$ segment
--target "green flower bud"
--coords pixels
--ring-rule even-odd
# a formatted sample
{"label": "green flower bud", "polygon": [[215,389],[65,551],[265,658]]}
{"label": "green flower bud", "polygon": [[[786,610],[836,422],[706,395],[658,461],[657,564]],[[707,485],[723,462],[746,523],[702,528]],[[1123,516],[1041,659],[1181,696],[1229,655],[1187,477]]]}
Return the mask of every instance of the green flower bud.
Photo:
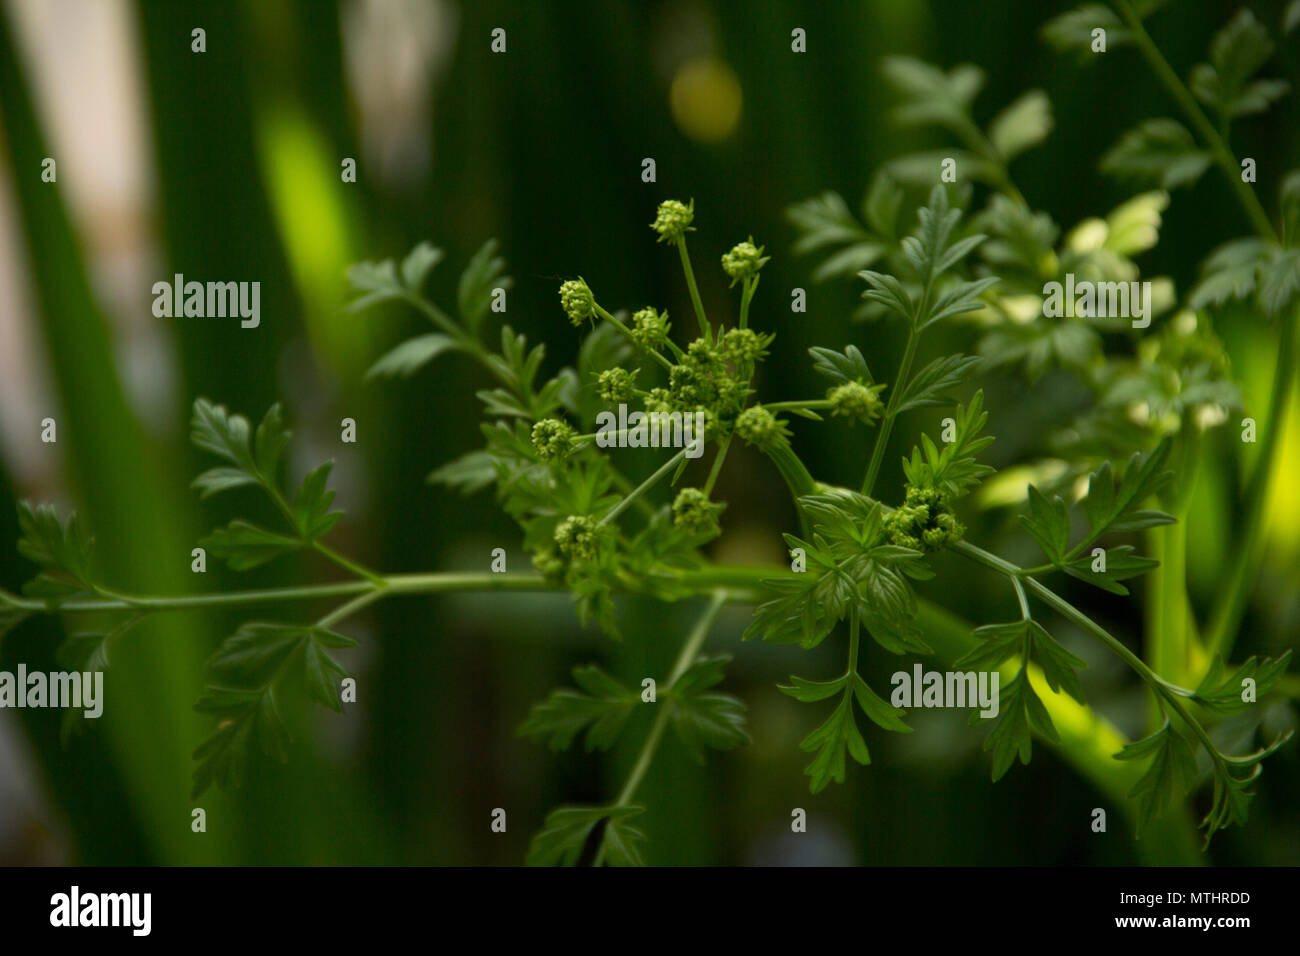
{"label": "green flower bud", "polygon": [[667,342],[670,325],[667,312],[660,314],[654,308],[648,307],[635,313],[633,317],[633,325],[631,331],[632,337],[637,344],[646,349],[654,349],[663,346]]}
{"label": "green flower bud", "polygon": [[732,328],[721,337],[721,354],[728,360],[738,365],[751,363],[762,358],[767,354],[766,347],[770,342],[770,337],[761,335],[751,329]]}
{"label": "green flower bud", "polygon": [[763,247],[755,247],[751,236],[748,241],[740,243],[722,256],[722,265],[725,272],[732,280],[732,287],[737,282],[757,275],[760,269],[771,257],[762,257]]}
{"label": "green flower bud", "polygon": [[908,486],[904,504],[886,517],[883,523],[884,532],[893,544],[925,552],[935,551],[961,539],[966,530],[952,512],[947,496],[936,489]]}
{"label": "green flower bud", "polygon": [[572,323],[576,326],[581,325],[584,320],[592,319],[596,316],[594,296],[584,280],[580,279],[565,281],[560,288],[560,295],[562,307]]}
{"label": "green flower bud", "polygon": [[615,367],[601,373],[598,377],[598,390],[601,397],[604,401],[617,404],[630,402],[634,396],[634,390],[635,378],[639,370],[630,372],[622,367]]}
{"label": "green flower bud", "polygon": [[532,562],[535,569],[544,576],[553,579],[562,574],[565,563],[554,551],[547,549],[536,553],[532,557]]}
{"label": "green flower bud", "polygon": [[827,397],[831,403],[831,414],[835,416],[840,415],[870,424],[880,417],[883,410],[883,404],[879,396],[881,391],[885,388],[884,384],[868,386],[858,381],[851,381],[834,387],[828,391]]}
{"label": "green flower bud", "polygon": [[581,560],[592,560],[597,556],[599,543],[599,530],[595,521],[588,516],[569,516],[560,522],[554,533],[554,541],[561,554]]}
{"label": "green flower bud", "polygon": [[574,436],[573,429],[566,423],[556,418],[548,418],[537,421],[532,430],[531,437],[533,448],[544,462],[563,459],[572,451]]}
{"label": "green flower bud", "polygon": [[713,536],[720,532],[718,518],[726,504],[710,502],[708,495],[701,489],[687,487],[680,491],[672,506],[673,518],[675,527],[693,536]]}
{"label": "green flower bud", "polygon": [[650,390],[646,396],[643,403],[646,411],[651,413],[655,412],[668,413],[673,410],[673,403],[671,393],[666,389],[658,387]]}
{"label": "green flower bud", "polygon": [[691,224],[693,220],[693,199],[688,206],[676,200],[666,200],[659,205],[655,221],[651,227],[660,235],[660,241],[673,242],[683,237],[686,231],[691,231]]}
{"label": "green flower bud", "polygon": [[746,442],[765,451],[777,447],[784,442],[789,433],[785,428],[784,424],[765,408],[756,404],[744,410],[736,419],[735,430]]}

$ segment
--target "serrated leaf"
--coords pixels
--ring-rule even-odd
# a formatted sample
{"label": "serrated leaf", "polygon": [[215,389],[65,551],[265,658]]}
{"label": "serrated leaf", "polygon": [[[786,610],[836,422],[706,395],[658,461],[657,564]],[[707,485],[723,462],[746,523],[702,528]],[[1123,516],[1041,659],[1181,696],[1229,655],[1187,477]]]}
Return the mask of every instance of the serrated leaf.
{"label": "serrated leaf", "polygon": [[1219,247],[1202,264],[1202,279],[1192,291],[1188,301],[1192,309],[1200,309],[1212,305],[1221,305],[1229,300],[1245,298],[1255,290],[1259,273],[1269,260],[1270,246],[1265,240],[1251,237],[1231,241]]}
{"label": "serrated leaf", "polygon": [[1060,644],[1036,621],[1030,620],[1027,625],[1032,647],[1032,657],[1041,668],[1048,684],[1055,693],[1065,692],[1081,704],[1086,704],[1083,688],[1076,671],[1087,666],[1085,662],[1068,651]]}
{"label": "serrated leaf", "polygon": [[1274,46],[1266,28],[1259,23],[1248,8],[1243,8],[1216,35],[1211,43],[1209,64],[1198,64],[1191,72],[1189,86],[1196,96],[1226,119],[1265,111],[1271,103],[1287,92],[1289,84],[1280,80],[1248,81],[1266,63],[1272,54]]}
{"label": "serrated leaf", "polygon": [[805,703],[815,702],[826,699],[843,690],[849,678],[847,674],[825,682],[812,681],[796,676],[791,677],[792,685],[778,685],[778,689],[783,693]]}
{"label": "serrated leaf", "polygon": [[845,693],[831,716],[800,743],[800,748],[806,752],[816,752],[816,756],[804,771],[810,778],[810,791],[815,794],[821,791],[831,782],[844,783],[847,754],[862,765],[871,763],[868,748],[857,727],[852,705],[853,694]]}
{"label": "serrated leaf", "polygon": [[434,470],[427,477],[426,481],[431,484],[440,484],[466,495],[473,493],[492,484],[498,478],[493,457],[489,451],[480,449],[469,452]]}
{"label": "serrated leaf", "polygon": [[231,413],[223,406],[215,404],[204,398],[199,398],[194,401],[190,435],[191,442],[197,447],[207,451],[250,473],[256,472],[256,467],[250,449],[251,427],[247,419],[240,415]]}
{"label": "serrated leaf", "polygon": [[1122,760],[1132,760],[1152,756],[1151,764],[1130,790],[1129,796],[1139,801],[1139,830],[1143,830],[1168,808],[1180,802],[1193,786],[1196,776],[1196,765],[1194,752],[1182,735],[1174,731],[1166,718],[1164,725],[1154,734],[1126,745],[1115,757]]}
{"label": "serrated leaf", "polygon": [[257,427],[253,440],[253,460],[258,473],[267,483],[274,483],[277,477],[281,456],[291,436],[283,426],[282,411],[279,402],[270,407]]}
{"label": "serrated leaf", "polygon": [[814,347],[809,349],[809,354],[814,358],[814,371],[830,378],[837,383],[858,382],[867,385],[875,384],[864,357],[858,347],[851,344],[846,346],[841,353],[828,348]]}
{"label": "serrated leaf", "polygon": [[947,399],[946,393],[964,383],[971,373],[981,362],[979,358],[956,354],[936,359],[917,372],[908,383],[900,397],[896,413],[900,413],[911,409],[945,404]]}
{"label": "serrated leaf", "polygon": [[294,498],[293,507],[295,523],[302,537],[308,541],[314,541],[328,532],[342,516],[342,512],[328,510],[335,496],[326,486],[333,462],[328,460],[307,474]]}
{"label": "serrated leaf", "polygon": [[1097,29],[1105,30],[1107,49],[1131,42],[1131,35],[1114,11],[1102,3],[1089,3],[1055,17],[1044,25],[1041,32],[1044,39],[1059,52],[1075,52],[1082,60],[1092,56],[1093,31]]}
{"label": "serrated leaf", "polygon": [[34,506],[23,500],[17,506],[20,537],[17,543],[19,553],[42,568],[42,572],[23,588],[29,596],[54,599],[94,590],[92,566],[93,539],[76,513],[71,513],[66,522],[61,522],[53,505]]}
{"label": "serrated leaf", "polygon": [[1261,266],[1260,272],[1259,297],[1260,305],[1269,316],[1278,316],[1288,306],[1296,292],[1300,290],[1300,249],[1293,248],[1284,250],[1275,250],[1266,263]]}
{"label": "serrated leaf", "polygon": [[303,547],[303,542],[298,539],[268,531],[242,519],[237,519],[224,528],[218,529],[200,542],[203,547],[214,555],[227,561],[233,570],[248,570]]}
{"label": "serrated leaf", "polygon": [[459,312],[463,325],[473,333],[477,333],[488,313],[495,288],[509,289],[514,281],[504,274],[505,260],[497,255],[499,245],[495,239],[489,239],[480,247],[464,270],[459,282],[457,295]]}
{"label": "serrated leaf", "polygon": [[1029,764],[1032,754],[1032,736],[1035,731],[1054,744],[1059,739],[1050,718],[1030,683],[1023,669],[1011,682],[1003,687],[1000,696],[998,723],[985,741],[984,749],[993,751],[992,778],[995,782],[1006,773],[1018,757],[1022,764]]}
{"label": "serrated leaf", "polygon": [[585,747],[587,751],[608,749],[616,742],[640,699],[638,695],[594,665],[574,668],[573,678],[587,693],[564,689],[556,690],[544,701],[534,706],[517,731],[522,736],[547,740],[549,748],[556,751],[567,749],[577,734],[585,729]]}
{"label": "serrated leaf", "polygon": [[605,861],[612,865],[645,865],[636,845],[645,839],[642,831],[627,822],[645,809],[639,805],[605,807],[561,807],[548,814],[542,828],[532,839],[526,861],[528,866],[572,866],[578,863],[597,825],[606,820],[602,841]]}
{"label": "serrated leaf", "polygon": [[[1266,695],[1285,672],[1291,659],[1291,651],[1287,650],[1276,659],[1251,656],[1229,675],[1225,675],[1226,668],[1221,657],[1215,657],[1212,665],[1192,696],[1198,703],[1218,713],[1230,714],[1240,712]],[[1245,700],[1248,690],[1251,700]],[[1246,684],[1248,680],[1252,682],[1249,689]]]}
{"label": "serrated leaf", "polygon": [[1146,120],[1127,133],[1102,157],[1101,168],[1103,172],[1144,184],[1155,184],[1166,190],[1194,184],[1213,161],[1208,151],[1199,148],[1186,128],[1174,120],[1159,118]]}
{"label": "serrated leaf", "polygon": [[1053,121],[1050,101],[1042,90],[1031,90],[1022,95],[996,116],[990,125],[988,135],[990,140],[1004,159],[1009,160],[1025,150],[1038,145],[1046,139],[1053,127]]}
{"label": "serrated leaf", "polygon": [[696,763],[704,763],[704,747],[727,751],[750,742],[745,726],[745,704],[733,695],[704,691],[723,680],[723,668],[731,659],[730,654],[714,657],[701,657],[676,680],[669,692],[672,726]]}
{"label": "serrated leaf", "polygon": [[367,379],[382,377],[409,377],[442,353],[459,348],[459,343],[450,336],[440,333],[428,333],[408,340],[398,345],[373,364],[366,374]]}
{"label": "serrated leaf", "polygon": [[238,487],[260,484],[257,477],[238,468],[222,466],[207,470],[197,476],[190,486],[199,491],[201,499],[206,499],[218,493]]}
{"label": "serrated leaf", "polygon": [[1118,595],[1128,595],[1128,589],[1117,582],[1137,576],[1158,566],[1159,562],[1133,554],[1132,546],[1125,545],[1105,550],[1105,571],[1093,571],[1093,565],[1100,556],[1095,557],[1091,554],[1082,555],[1062,568],[1070,576]]}
{"label": "serrated leaf", "polygon": [[443,251],[425,240],[414,247],[403,260],[400,267],[401,280],[408,290],[419,295],[419,293],[429,273],[444,257]]}
{"label": "serrated leaf", "polygon": [[1011,658],[1024,654],[1028,620],[1021,620],[1012,622],[984,625],[974,629],[973,636],[981,643],[953,663],[955,670],[993,670]]}
{"label": "serrated leaf", "polygon": [[1066,503],[1058,496],[1054,495],[1049,499],[1032,484],[1028,488],[1029,515],[1021,515],[1020,522],[1038,542],[1040,547],[1053,564],[1061,564],[1069,544],[1070,523]]}
{"label": "serrated leaf", "polygon": [[901,717],[907,712],[897,708],[877,695],[860,675],[853,674],[853,694],[861,709],[871,721],[884,730],[901,733],[910,733],[913,729],[904,722]]}

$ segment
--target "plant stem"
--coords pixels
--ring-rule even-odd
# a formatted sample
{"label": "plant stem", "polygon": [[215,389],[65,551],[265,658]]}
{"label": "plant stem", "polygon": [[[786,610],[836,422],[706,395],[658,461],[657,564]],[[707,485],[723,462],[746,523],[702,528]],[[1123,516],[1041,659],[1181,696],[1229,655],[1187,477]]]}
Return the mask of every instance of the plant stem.
{"label": "plant stem", "polygon": [[[715,592],[708,606],[681,649],[672,669],[667,683],[669,691],[680,677],[689,669],[697,657],[719,612],[726,602],[725,595]],[[662,734],[671,715],[671,707],[665,706],[660,708],[648,737],[639,754],[632,771],[617,799],[615,805],[619,807],[627,806],[633,798],[649,767]],[[671,698],[666,704],[671,705]]]}
{"label": "plant stem", "polygon": [[384,587],[378,587],[356,597],[323,616],[316,623],[316,627],[327,628],[344,619],[384,596]]}
{"label": "plant stem", "polygon": [[1160,562],[1151,572],[1147,593],[1148,656],[1155,671],[1170,680],[1180,683],[1187,678],[1189,666],[1188,630],[1189,626],[1186,587],[1186,548],[1187,542],[1186,509],[1175,514],[1175,523],[1149,529],[1148,538],[1152,558]]}
{"label": "plant stem", "polygon": [[811,400],[776,402],[772,403],[763,403],[762,407],[770,411],[795,411],[803,409],[824,409],[832,407],[832,402],[828,399],[809,399]]}
{"label": "plant stem", "polygon": [[706,495],[711,494],[721,471],[722,466],[725,461],[733,436],[729,434],[724,438],[720,440],[714,460],[703,490]]}
{"label": "plant stem", "polygon": [[759,277],[756,275],[751,278],[745,279],[742,285],[742,297],[738,322],[738,328],[745,329],[748,325],[748,313],[751,301],[758,285]]}
{"label": "plant stem", "polygon": [[[648,735],[636,759],[634,766],[613,807],[621,808],[629,805],[648,771],[671,716],[673,703],[671,697],[659,708]],[[719,612],[726,602],[726,595],[720,592],[715,592],[708,606],[684,644],[674,664],[667,683],[670,694],[672,686],[690,667],[697,657]],[[603,835],[601,845],[593,865],[600,866],[606,850]]]}
{"label": "plant stem", "polygon": [[1191,93],[1172,68],[1149,35],[1129,0],[1116,0],[1116,5],[1142,55],[1195,128],[1229,181],[1256,231],[1262,236],[1277,242],[1277,234],[1251,186],[1241,180],[1241,171],[1237,161],[1218,131],[1206,116]]}
{"label": "plant stem", "polygon": [[383,577],[336,552],[331,548],[317,540],[313,540],[311,544],[314,550],[346,570],[368,580],[377,587],[386,587],[386,581]]}
{"label": "plant stem", "polygon": [[636,340],[628,328],[614,316],[598,304],[594,306],[598,314],[617,328],[637,347],[649,355],[663,367],[668,370],[672,371],[673,365],[658,352],[654,349],[643,347]]}
{"label": "plant stem", "polygon": [[870,496],[880,469],[893,425],[897,407],[907,381],[920,337],[920,332],[914,323],[910,326],[908,338],[894,386],[891,390],[865,478],[862,487],[862,494]]}
{"label": "plant stem", "polygon": [[698,290],[684,236],[679,236],[675,242],[680,255],[683,270],[701,333],[707,339],[711,339],[711,330]]}
{"label": "plant stem", "polygon": [[1217,654],[1228,655],[1231,651],[1252,585],[1258,574],[1262,559],[1261,553],[1265,537],[1264,516],[1270,482],[1279,448],[1295,375],[1297,326],[1300,322],[1300,305],[1290,322],[1283,322],[1263,439],[1244,493],[1246,503],[1241,536],[1228,567],[1229,580],[1211,614],[1207,649],[1210,660]]}
{"label": "plant stem", "polygon": [[600,520],[599,525],[606,525],[614,519],[634,501],[642,495],[680,462],[686,454],[687,449],[683,448],[675,454],[630,493],[612,507],[608,513]]}

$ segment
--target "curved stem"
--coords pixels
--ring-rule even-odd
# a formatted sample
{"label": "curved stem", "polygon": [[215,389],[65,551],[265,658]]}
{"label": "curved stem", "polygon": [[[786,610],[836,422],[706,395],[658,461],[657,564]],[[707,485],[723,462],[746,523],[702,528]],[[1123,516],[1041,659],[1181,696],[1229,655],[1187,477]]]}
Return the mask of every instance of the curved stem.
{"label": "curved stem", "polygon": [[[710,603],[684,644],[674,664],[668,681],[669,699],[660,707],[646,739],[637,757],[632,770],[613,807],[619,808],[628,806],[634,797],[650,766],[671,716],[672,709],[671,688],[695,661],[719,612],[726,602],[726,595],[720,592],[715,592]],[[604,837],[595,859],[595,865],[599,866],[603,860],[605,852]]]}
{"label": "curved stem", "polygon": [[598,314],[617,328],[638,348],[650,356],[667,370],[672,371],[673,365],[656,350],[644,346],[636,340],[632,333],[622,322],[598,304],[595,304],[595,309]]}
{"label": "curved stem", "polygon": [[900,396],[904,390],[915,355],[920,336],[919,330],[914,323],[909,329],[908,339],[895,382],[889,397],[862,488],[862,495],[870,496],[878,475],[897,411]]}
{"label": "curved stem", "polygon": [[1191,93],[1175,72],[1146,31],[1141,19],[1128,0],[1116,0],[1116,6],[1129,29],[1140,52],[1197,131],[1231,184],[1254,228],[1262,236],[1277,242],[1277,235],[1266,213],[1250,185],[1241,181],[1241,171],[1236,159],[1228,147],[1224,139],[1202,110]]}
{"label": "curved stem", "polygon": [[688,449],[684,448],[675,454],[636,488],[611,508],[609,512],[600,520],[599,525],[606,525],[614,519],[634,501],[640,497],[678,464],[684,457]]}
{"label": "curved stem", "polygon": [[684,236],[680,236],[674,241],[680,255],[683,270],[701,333],[707,339],[711,339],[711,331],[698,290]]}

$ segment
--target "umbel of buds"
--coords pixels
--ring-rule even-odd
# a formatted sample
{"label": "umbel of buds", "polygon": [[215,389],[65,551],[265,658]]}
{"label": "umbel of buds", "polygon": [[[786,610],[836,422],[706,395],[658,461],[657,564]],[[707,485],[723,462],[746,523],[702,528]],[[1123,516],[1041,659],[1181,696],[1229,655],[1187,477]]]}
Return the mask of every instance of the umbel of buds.
{"label": "umbel of buds", "polygon": [[598,389],[600,397],[605,401],[611,403],[626,403],[631,402],[634,396],[635,378],[639,370],[629,371],[621,367],[615,367],[602,372],[598,377]]}
{"label": "umbel of buds", "polygon": [[755,277],[770,257],[763,257],[763,248],[754,245],[752,236],[746,241],[738,244],[722,256],[722,265],[725,272],[732,280],[732,287],[736,282]]}
{"label": "umbel of buds", "polygon": [[597,557],[599,532],[595,521],[590,516],[568,516],[558,524],[554,534],[554,541],[560,553],[571,558],[589,561]]}
{"label": "umbel of buds", "polygon": [[651,306],[637,311],[633,316],[633,323],[631,331],[632,337],[637,344],[643,348],[650,349],[658,348],[666,343],[670,327],[667,312],[659,313]]}
{"label": "umbel of buds", "polygon": [[884,531],[893,544],[925,552],[935,551],[962,538],[965,529],[952,512],[948,497],[936,489],[908,486],[903,506],[893,511],[884,519]]}
{"label": "umbel of buds", "polygon": [[672,506],[673,519],[675,527],[693,536],[716,535],[719,531],[718,519],[726,504],[711,502],[707,493],[698,488],[688,487],[680,491]]}
{"label": "umbel of buds", "polygon": [[565,458],[572,450],[574,439],[573,429],[566,422],[553,418],[545,418],[535,423],[531,434],[532,446],[542,461],[556,461]]}
{"label": "umbel of buds", "polygon": [[760,405],[754,405],[744,410],[736,419],[735,430],[746,442],[766,452],[779,448],[785,441],[789,434],[783,423],[776,418],[769,410]]}
{"label": "umbel of buds", "polygon": [[659,205],[655,221],[650,225],[659,235],[660,241],[675,242],[683,237],[687,231],[692,231],[691,226],[693,219],[693,199],[688,206],[676,200],[666,200]]}
{"label": "umbel of buds", "polygon": [[576,326],[580,326],[584,321],[594,319],[596,314],[594,296],[584,280],[580,279],[565,281],[560,288],[560,295],[562,307],[572,323]]}
{"label": "umbel of buds", "polygon": [[880,417],[883,410],[883,404],[879,396],[885,385],[881,384],[868,386],[858,381],[851,381],[831,388],[827,393],[827,397],[831,404],[831,416],[842,416],[870,424]]}

